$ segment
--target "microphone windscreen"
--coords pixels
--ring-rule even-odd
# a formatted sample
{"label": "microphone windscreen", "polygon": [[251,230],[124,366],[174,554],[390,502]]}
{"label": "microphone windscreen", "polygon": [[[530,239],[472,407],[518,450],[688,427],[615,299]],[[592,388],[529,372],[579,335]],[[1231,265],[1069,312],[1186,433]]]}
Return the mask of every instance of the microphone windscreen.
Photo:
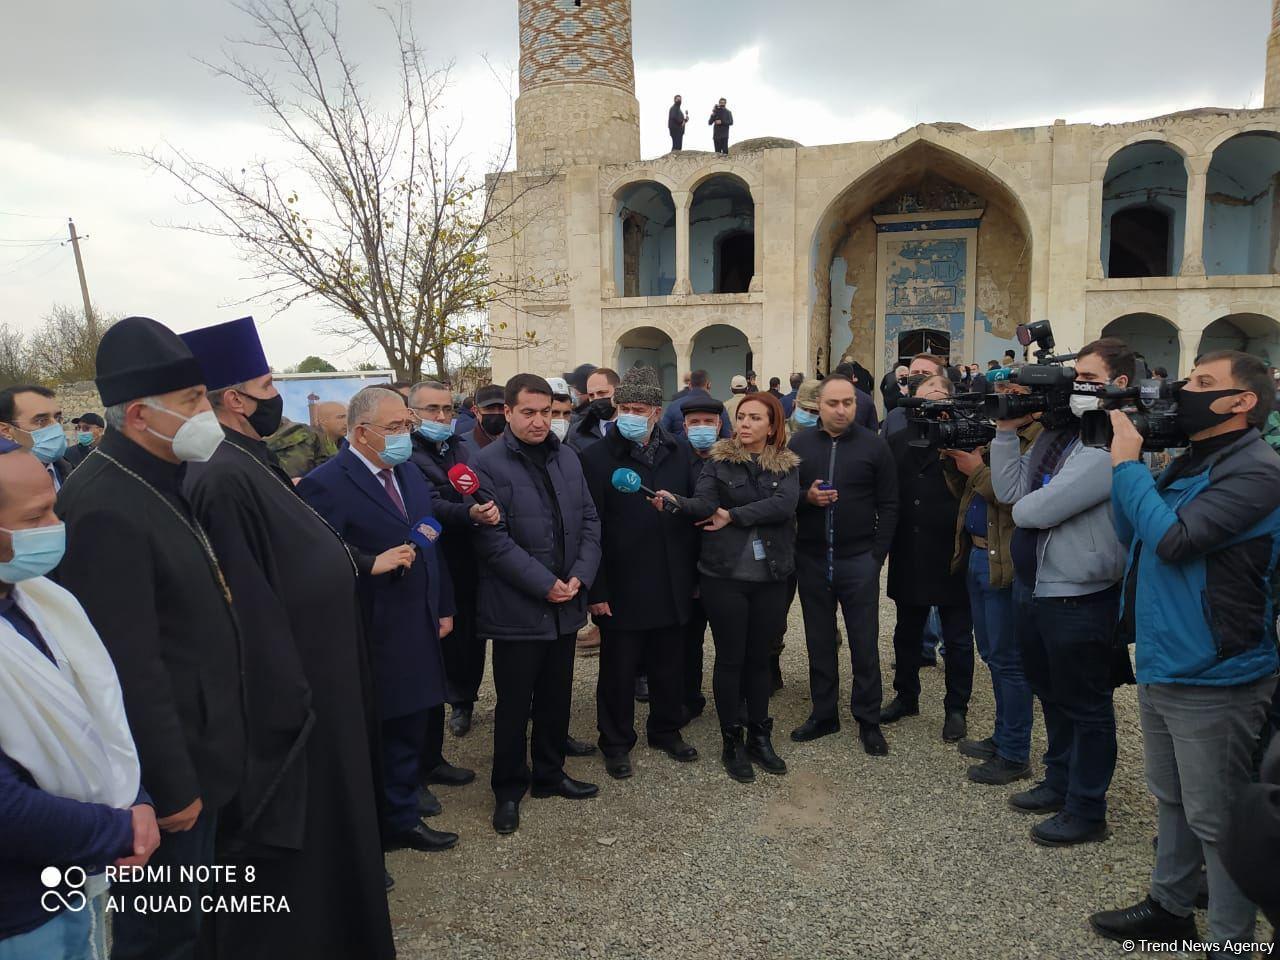
{"label": "microphone windscreen", "polygon": [[459,463],[448,469],[448,478],[454,489],[465,496],[473,495],[480,489],[479,477],[470,467],[463,463]]}
{"label": "microphone windscreen", "polygon": [[613,472],[611,479],[612,486],[621,493],[635,493],[641,489],[641,478],[637,472],[629,468],[620,467]]}
{"label": "microphone windscreen", "polygon": [[434,517],[426,517],[413,524],[409,536],[410,541],[423,550],[431,550],[442,534],[442,526]]}

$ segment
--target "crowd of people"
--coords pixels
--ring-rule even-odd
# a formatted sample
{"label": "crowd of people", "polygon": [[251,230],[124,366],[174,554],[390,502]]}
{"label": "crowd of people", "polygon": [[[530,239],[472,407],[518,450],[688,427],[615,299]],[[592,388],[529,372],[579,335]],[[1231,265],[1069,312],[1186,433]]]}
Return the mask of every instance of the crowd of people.
{"label": "crowd of people", "polygon": [[[1189,447],[1157,474],[1142,457],[1143,436],[1117,411],[1110,451],[1080,443],[1080,415],[1097,407],[1102,387],[1134,383],[1141,362],[1121,340],[1099,339],[1078,352],[1070,407],[997,423],[994,441],[971,451],[915,443],[903,397],[945,400],[961,392],[1027,393],[1012,353],[984,370],[921,353],[882,380],[883,425],[872,398],[873,377],[858,363],[759,389],[754,371],[732,377],[728,402],[715,399],[707,371],[692,371],[672,398],[648,365],[619,373],[587,364],[557,377],[525,372],[461,399],[442,381],[373,385],[308,424],[289,423],[251,318],[179,334],[148,318],[127,317],[104,334],[95,379],[105,413],[77,416],[72,462],[57,395],[34,384],[0,390],[0,960],[105,957],[109,922],[112,958],[393,957],[385,850],[446,851],[460,836],[427,824],[446,810],[436,790],[476,778],[446,758],[447,736],[470,735],[488,655],[493,672],[492,828],[514,833],[525,797],[588,800],[601,788],[566,773],[565,756],[600,753],[607,778],[634,777],[637,694],[648,702],[645,743],[678,764],[700,760],[682,732],[707,710],[704,641],[709,625],[714,651],[710,688],[725,774],[739,784],[789,772],[770,717],[790,610],[799,595],[812,711],[788,736],[799,743],[841,733],[839,646],[850,655],[849,714],[868,757],[890,753],[886,727],[936,709],[940,736],[974,761],[967,779],[996,789],[1033,780],[1032,725],[1038,700],[1048,741],[1038,781],[1006,796],[1012,810],[1036,816],[1029,840],[1053,848],[1106,839],[1107,795],[1118,756],[1113,690],[1137,681],[1147,777],[1159,814],[1149,895],[1089,919],[1102,937],[1154,943],[1196,938],[1195,908],[1207,896],[1209,939],[1224,956],[1255,940],[1257,908],[1280,920],[1280,739],[1265,747],[1280,718],[1274,589],[1280,544],[1280,457],[1262,438],[1276,386],[1260,360],[1230,350],[1201,356],[1177,396]],[[595,744],[572,737],[569,725],[576,654],[599,648]],[[988,667],[996,708],[993,729],[969,736],[975,650]],[[891,698],[882,693],[879,612],[882,581],[895,607]],[[920,670],[940,655],[946,668],[942,708],[922,704]]]}

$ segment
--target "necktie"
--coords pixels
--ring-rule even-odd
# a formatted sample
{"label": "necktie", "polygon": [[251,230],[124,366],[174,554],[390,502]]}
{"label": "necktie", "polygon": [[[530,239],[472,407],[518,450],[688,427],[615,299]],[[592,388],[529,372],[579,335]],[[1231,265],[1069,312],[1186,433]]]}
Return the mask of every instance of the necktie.
{"label": "necktie", "polygon": [[52,479],[55,492],[60,489],[60,483],[57,474],[52,464],[46,465],[46,469]]}
{"label": "necktie", "polygon": [[388,469],[384,469],[378,472],[378,475],[382,481],[384,488],[388,496],[399,511],[408,520],[407,510],[399,492],[396,487],[391,471]]}

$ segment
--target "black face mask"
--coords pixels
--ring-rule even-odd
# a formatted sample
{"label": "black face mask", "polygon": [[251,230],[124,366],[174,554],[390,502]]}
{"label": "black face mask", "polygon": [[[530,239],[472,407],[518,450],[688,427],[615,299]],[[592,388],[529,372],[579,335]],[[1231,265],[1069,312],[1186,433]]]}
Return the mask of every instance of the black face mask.
{"label": "black face mask", "polygon": [[504,413],[490,413],[481,415],[480,422],[481,426],[485,433],[492,437],[496,437],[504,432],[506,425],[506,418]]}
{"label": "black face mask", "polygon": [[1236,388],[1212,391],[1188,391],[1185,386],[1178,391],[1178,405],[1177,424],[1189,437],[1219,425],[1234,417],[1234,413],[1218,413],[1211,409],[1210,405],[1220,398],[1238,395],[1247,391]]}
{"label": "black face mask", "polygon": [[279,394],[267,399],[252,397],[257,403],[256,410],[245,418],[249,424],[260,436],[264,438],[273,434],[278,430],[282,420],[283,406],[283,396]]}
{"label": "black face mask", "polygon": [[590,405],[590,412],[596,416],[596,418],[603,421],[612,419],[615,413],[612,397],[604,397],[592,401]]}

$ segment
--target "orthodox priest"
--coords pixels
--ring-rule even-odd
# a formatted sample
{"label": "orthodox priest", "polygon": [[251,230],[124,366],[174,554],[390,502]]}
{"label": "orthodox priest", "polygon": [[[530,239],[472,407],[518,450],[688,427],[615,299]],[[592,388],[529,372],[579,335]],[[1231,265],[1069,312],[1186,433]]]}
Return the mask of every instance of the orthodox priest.
{"label": "orthodox priest", "polygon": [[263,441],[280,426],[283,399],[274,385],[252,318],[248,317],[182,335],[200,365],[226,440],[207,462],[188,465],[184,489],[224,566],[242,631],[248,753],[244,781],[233,809],[238,822],[225,858],[255,869],[254,889],[225,891],[288,897],[289,914],[228,913],[218,916],[217,939],[220,957],[332,956],[393,957],[366,711],[360,611],[356,586],[359,565],[376,576],[413,562],[412,548],[400,547],[375,557],[351,553],[333,529],[303,501]]}

